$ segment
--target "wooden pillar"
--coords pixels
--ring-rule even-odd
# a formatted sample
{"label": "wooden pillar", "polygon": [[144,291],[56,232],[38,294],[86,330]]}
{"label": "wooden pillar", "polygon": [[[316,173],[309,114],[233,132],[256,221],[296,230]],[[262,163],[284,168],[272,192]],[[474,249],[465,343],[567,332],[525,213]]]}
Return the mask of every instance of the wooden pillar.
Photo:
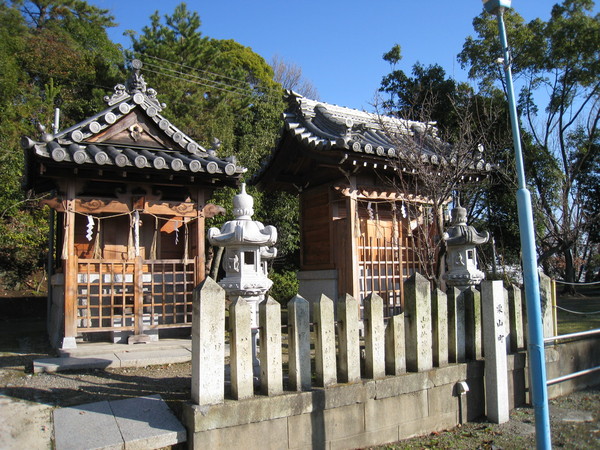
{"label": "wooden pillar", "polygon": [[205,202],[204,190],[198,189],[196,196],[196,211],[197,217],[196,231],[197,251],[195,259],[196,264],[195,271],[196,285],[197,285],[203,282],[205,278],[206,270],[205,266],[206,264],[205,231],[205,214],[203,210]]}
{"label": "wooden pillar", "polygon": [[75,182],[69,181],[67,186],[64,243],[62,255],[63,260],[64,280],[64,335],[62,345],[62,349],[76,348],[77,318],[77,257],[75,253]]}
{"label": "wooden pillar", "polygon": [[54,256],[55,234],[56,211],[50,207],[49,216],[48,250],[47,263],[47,314],[46,321],[47,329],[50,330],[52,301],[52,276],[54,273]]}
{"label": "wooden pillar", "polygon": [[350,264],[351,268],[350,273],[350,286],[351,290],[350,295],[357,299],[360,305],[359,272],[359,261],[358,242],[359,234],[355,231],[360,225],[357,219],[357,189],[356,178],[353,176],[349,178],[350,184],[350,194],[348,198],[348,235],[350,238]]}
{"label": "wooden pillar", "polygon": [[134,335],[143,335],[143,264],[141,255],[135,258],[134,275]]}

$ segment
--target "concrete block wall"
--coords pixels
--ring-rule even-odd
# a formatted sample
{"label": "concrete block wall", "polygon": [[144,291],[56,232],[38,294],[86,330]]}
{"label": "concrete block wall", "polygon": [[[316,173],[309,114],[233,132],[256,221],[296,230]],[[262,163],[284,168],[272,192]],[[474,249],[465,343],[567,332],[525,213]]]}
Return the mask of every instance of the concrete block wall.
{"label": "concrete block wall", "polygon": [[[436,368],[426,372],[410,373],[378,380],[365,380],[358,383],[338,385],[323,389],[315,388],[308,392],[287,393],[272,397],[257,397],[240,401],[226,401],[219,405],[203,406],[188,403],[184,410],[184,420],[189,433],[189,441],[192,448],[240,448],[249,449],[352,448],[384,444],[417,435],[456,426],[461,417],[471,420],[484,414],[483,389],[483,362],[475,361],[468,363]],[[470,389],[462,401],[455,388],[457,381],[466,381]]]}
{"label": "concrete block wall", "polygon": [[[290,392],[274,397],[260,396],[240,401],[228,400],[219,405],[204,406],[188,403],[184,405],[184,422],[187,429],[190,448],[251,449],[293,449],[312,448],[343,449],[380,445],[454,427],[462,421],[471,421],[485,415],[484,360],[479,360],[432,369],[426,372],[408,373],[377,380],[363,380],[357,383],[336,385],[326,388],[315,388],[306,392]],[[579,370],[600,365],[600,347],[598,337],[551,346],[547,350],[547,371],[549,379]],[[510,410],[528,402],[528,370],[525,352],[508,355],[508,385]],[[585,376],[549,387],[550,398],[600,384],[600,377],[593,373]],[[457,394],[456,386],[459,381],[466,381],[469,391],[462,400]]]}
{"label": "concrete block wall", "polygon": [[[576,372],[596,367],[600,367],[600,337],[596,335],[592,337],[571,342],[565,342],[555,345],[546,346],[546,363],[547,379],[550,380]],[[553,398],[593,386],[600,385],[600,375],[598,371],[547,387],[549,398]]]}

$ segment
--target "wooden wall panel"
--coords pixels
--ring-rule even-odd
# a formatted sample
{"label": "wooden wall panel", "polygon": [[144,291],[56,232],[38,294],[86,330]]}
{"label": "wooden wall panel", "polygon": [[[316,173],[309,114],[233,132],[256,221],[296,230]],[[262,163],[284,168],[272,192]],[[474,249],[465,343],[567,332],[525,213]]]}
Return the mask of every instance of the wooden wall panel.
{"label": "wooden wall panel", "polygon": [[311,191],[301,193],[301,236],[302,240],[301,269],[306,270],[331,268],[333,263],[332,259],[330,206],[329,201],[329,189],[328,186]]}

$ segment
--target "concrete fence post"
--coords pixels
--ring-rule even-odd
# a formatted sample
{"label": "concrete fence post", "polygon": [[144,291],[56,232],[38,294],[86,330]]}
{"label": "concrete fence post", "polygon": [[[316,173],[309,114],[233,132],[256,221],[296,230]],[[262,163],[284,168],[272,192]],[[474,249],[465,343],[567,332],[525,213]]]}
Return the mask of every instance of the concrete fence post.
{"label": "concrete fence post", "polygon": [[447,295],[439,289],[437,289],[432,292],[432,335],[433,341],[432,345],[433,359],[433,364],[438,367],[440,367],[448,364],[448,302]]}
{"label": "concrete fence post", "polygon": [[473,286],[470,286],[463,291],[465,310],[465,355],[467,359],[474,360],[481,359],[483,355],[482,350],[483,345],[482,340],[481,293]]}
{"label": "concrete fence post", "polygon": [[283,393],[282,363],[281,310],[279,303],[269,296],[267,299],[259,304],[260,345],[259,349],[260,371],[260,380],[261,392],[266,395],[271,396],[277,395]]}
{"label": "concrete fence post", "polygon": [[505,339],[506,350],[507,354],[511,354],[511,342],[512,338],[511,333],[511,324],[510,309],[509,302],[510,304],[508,290],[503,287],[504,308],[505,320],[505,330],[506,334]]}
{"label": "concrete fence post", "polygon": [[405,301],[406,354],[406,363],[408,371],[424,371],[433,368],[432,349],[432,325],[430,284],[428,280],[417,272],[404,283]]}
{"label": "concrete fence post", "polygon": [[383,314],[383,300],[377,293],[370,293],[364,300],[364,317],[365,339],[365,373],[367,378],[377,379],[385,377],[385,330]]}
{"label": "concrete fence post", "polygon": [[222,403],[224,399],[224,356],[225,344],[224,340],[225,324],[225,292],[212,278],[208,277],[193,290],[192,349],[192,384],[191,389],[192,401],[199,405],[208,405]]}
{"label": "concrete fence post", "polygon": [[390,317],[387,324],[385,332],[385,367],[387,375],[399,375],[406,372],[406,360],[405,337],[405,323],[404,312]]}
{"label": "concrete fence post", "polygon": [[482,295],[484,327],[485,370],[484,374],[485,378],[486,413],[489,420],[495,423],[503,423],[509,420],[509,408],[507,362],[506,346],[505,342],[506,334],[504,292],[502,280],[493,281],[483,281],[481,285]]}
{"label": "concrete fence post", "polygon": [[358,302],[351,296],[347,294],[344,298],[338,301],[337,305],[339,354],[338,355],[338,368],[339,372],[338,377],[340,382],[349,383],[360,381],[361,377],[360,370],[360,348],[358,318]]}
{"label": "concrete fence post", "polygon": [[461,290],[455,287],[448,289],[448,335],[449,357],[449,361],[453,363],[461,363],[466,361],[465,323],[465,306],[464,297]]}
{"label": "concrete fence post", "polygon": [[553,313],[552,294],[552,280],[540,270],[539,278],[541,307],[542,315],[542,325],[544,338],[555,336]]}
{"label": "concrete fence post", "polygon": [[309,302],[300,295],[296,295],[287,303],[288,315],[288,346],[289,368],[289,388],[292,390],[310,390],[311,386],[311,366],[310,343],[310,313]]}
{"label": "concrete fence post", "polygon": [[507,290],[509,299],[510,335],[511,351],[516,352],[525,349],[524,328],[524,320],[521,290],[520,288],[514,285],[510,285]]}
{"label": "concrete fence post", "polygon": [[231,390],[233,398],[238,400],[252,397],[254,393],[253,386],[253,359],[252,344],[251,321],[251,310],[250,306],[243,297],[237,297],[232,303],[229,308],[230,342],[230,360],[231,382]]}
{"label": "concrete fence post", "polygon": [[318,301],[314,302],[314,311],[315,349],[316,384],[322,387],[326,387],[335,384],[337,380],[336,355],[334,312],[334,303],[330,298],[323,294]]}

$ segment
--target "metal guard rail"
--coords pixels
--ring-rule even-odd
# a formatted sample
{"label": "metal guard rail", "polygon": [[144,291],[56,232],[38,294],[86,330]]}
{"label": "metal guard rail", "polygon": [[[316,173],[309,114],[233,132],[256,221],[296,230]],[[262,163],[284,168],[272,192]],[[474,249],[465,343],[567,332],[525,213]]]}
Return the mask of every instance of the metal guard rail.
{"label": "metal guard rail", "polygon": [[[547,380],[547,386],[549,386],[581,376],[600,371],[600,366],[599,366],[583,370],[549,380]],[[545,344],[550,342],[572,338],[583,337],[600,334],[600,329],[595,329],[587,331],[572,333],[564,335],[545,338],[544,341]]]}

